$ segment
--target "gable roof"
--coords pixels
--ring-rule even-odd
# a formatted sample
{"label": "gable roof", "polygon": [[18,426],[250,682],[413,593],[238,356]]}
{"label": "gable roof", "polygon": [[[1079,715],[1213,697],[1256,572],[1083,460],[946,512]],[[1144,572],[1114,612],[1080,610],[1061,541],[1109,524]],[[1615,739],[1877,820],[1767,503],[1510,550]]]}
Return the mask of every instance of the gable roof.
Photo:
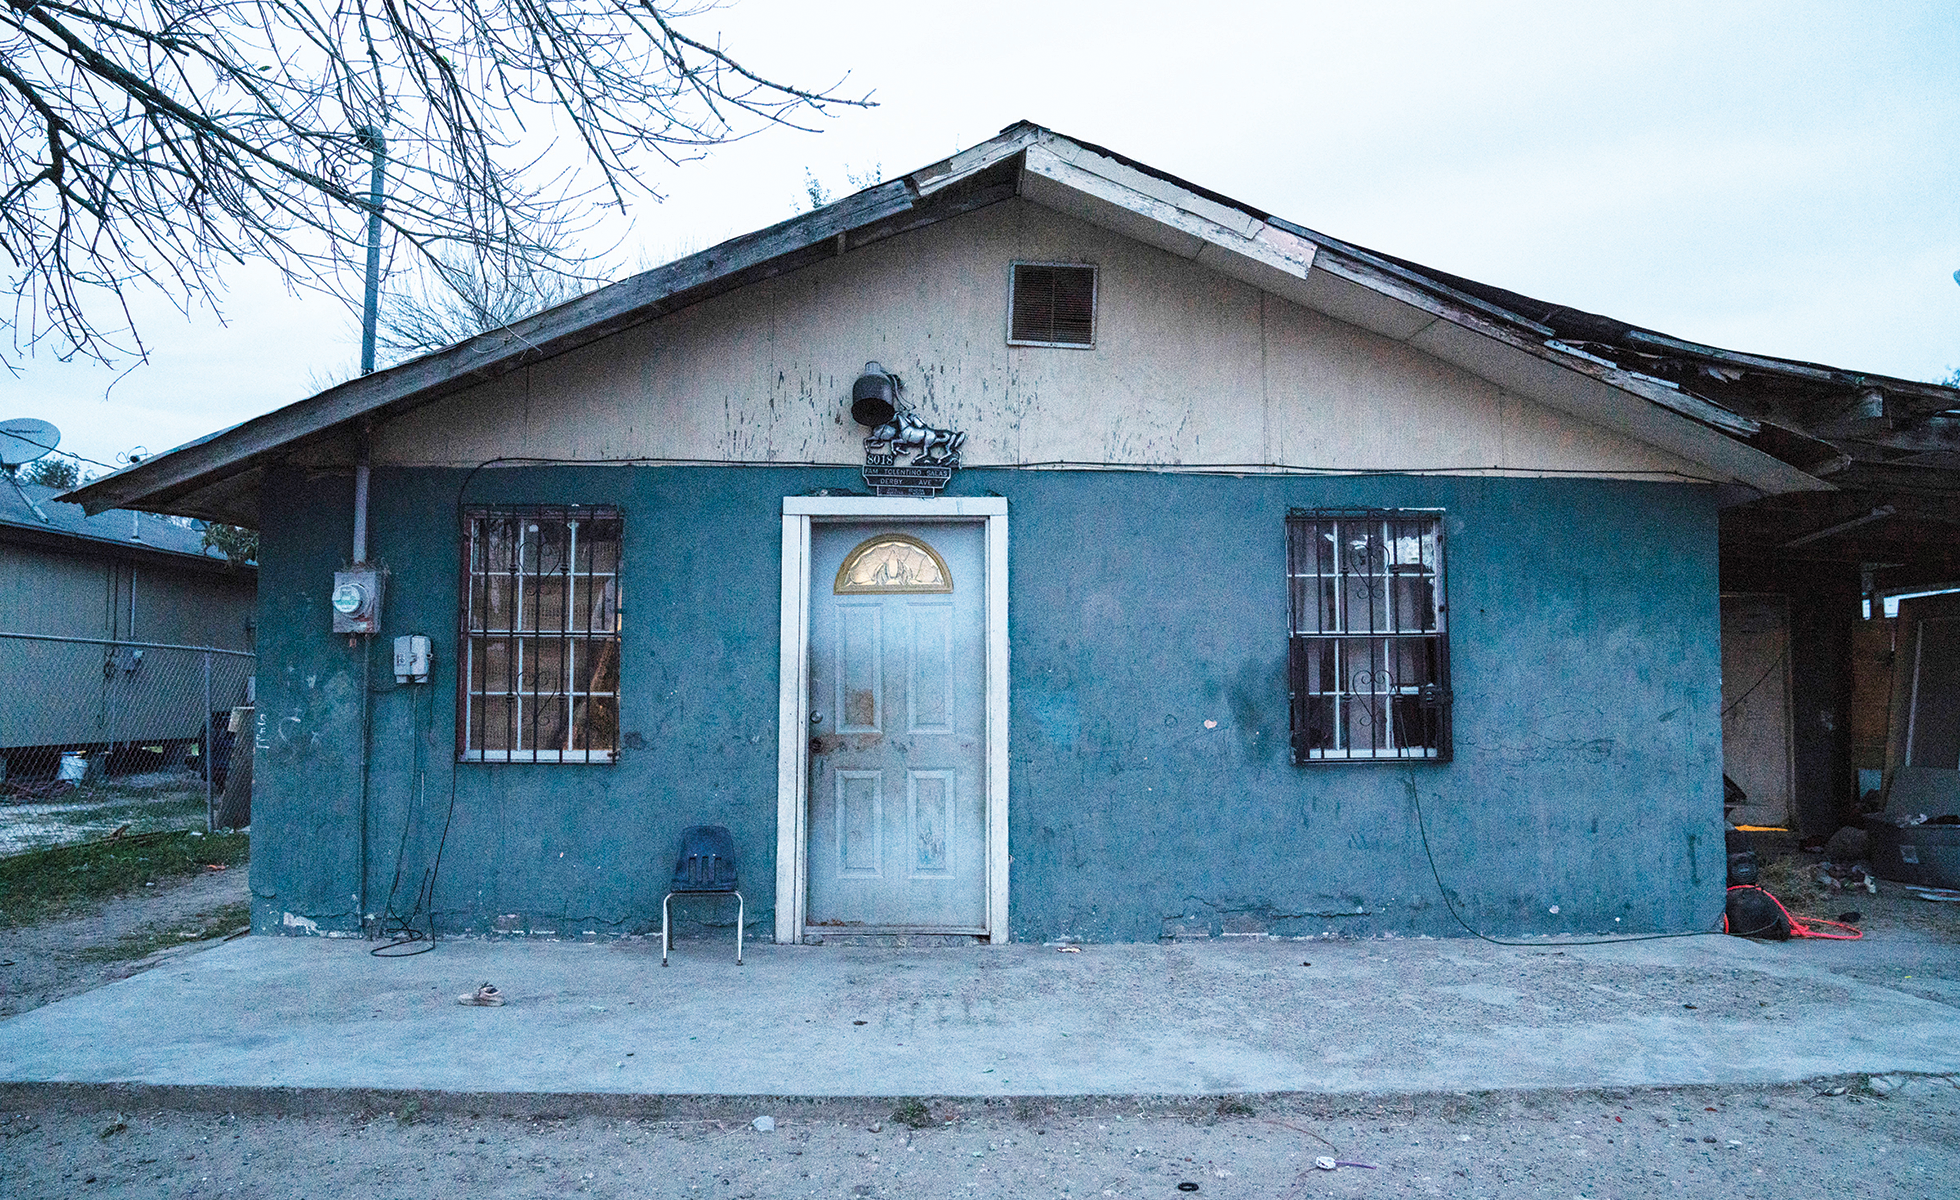
{"label": "gable roof", "polygon": [[[131,506],[255,525],[259,472],[285,454],[550,358],[721,294],[873,242],[1018,196],[1192,260],[1320,312],[1443,359],[1517,394],[1705,465],[1712,475],[1757,496],[1832,487],[1805,468],[1832,458],[1830,446],[1705,397],[1705,390],[1602,354],[1581,314],[1398,260],[1300,226],[1089,143],[1022,121],[976,147],[792,219],[737,238],[450,347],[362,377],[159,455],[70,493],[88,512]],[[1748,370],[1781,378],[1815,379],[1918,396],[1944,392],[1946,407],[1960,406],[1960,394],[1948,389],[1759,356],[1738,356],[1615,323],[1620,344],[1641,339],[1747,361]]]}
{"label": "gable roof", "polygon": [[230,564],[221,552],[204,547],[202,532],[144,511],[114,509],[87,514],[81,505],[56,499],[62,490],[33,483],[12,484],[0,479],[0,540],[21,542],[72,553],[123,558],[136,557],[193,568],[226,569]]}

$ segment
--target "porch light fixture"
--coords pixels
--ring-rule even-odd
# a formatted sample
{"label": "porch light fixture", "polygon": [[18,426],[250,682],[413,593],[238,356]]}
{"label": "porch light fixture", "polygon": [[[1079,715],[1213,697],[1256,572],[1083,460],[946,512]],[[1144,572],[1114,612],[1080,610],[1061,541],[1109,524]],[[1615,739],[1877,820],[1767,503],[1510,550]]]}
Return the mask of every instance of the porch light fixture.
{"label": "porch light fixture", "polygon": [[851,411],[854,420],[861,425],[874,429],[892,421],[898,412],[895,380],[877,361],[866,362],[863,372],[854,384]]}

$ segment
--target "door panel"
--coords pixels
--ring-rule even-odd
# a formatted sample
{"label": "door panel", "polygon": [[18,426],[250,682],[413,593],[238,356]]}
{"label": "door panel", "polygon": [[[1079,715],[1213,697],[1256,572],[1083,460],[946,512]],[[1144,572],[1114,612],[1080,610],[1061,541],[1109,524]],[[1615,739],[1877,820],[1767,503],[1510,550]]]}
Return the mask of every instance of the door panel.
{"label": "door panel", "polygon": [[835,870],[840,877],[873,878],[879,876],[882,863],[882,772],[844,770],[836,772],[837,811],[836,818],[837,840]]}
{"label": "door panel", "polygon": [[1907,721],[1906,766],[1948,769],[1960,768],[1960,705],[1953,702],[1960,694],[1960,620],[1942,618],[1919,620],[1914,629]]}
{"label": "door panel", "polygon": [[1748,800],[1728,815],[1737,824],[1783,826],[1789,818],[1793,773],[1793,752],[1789,673],[1790,638],[1787,605],[1781,598],[1731,595],[1721,597],[1722,719],[1724,774],[1744,790]]}
{"label": "door panel", "polygon": [[949,835],[956,823],[954,808],[955,772],[948,770],[911,770],[907,779],[911,872],[914,877],[951,878],[955,872]]}
{"label": "door panel", "polygon": [[951,734],[954,708],[954,672],[952,666],[952,604],[948,602],[914,602],[907,606],[911,629],[909,644],[909,676],[907,690],[907,732],[915,734]]}
{"label": "door panel", "polygon": [[[822,928],[979,931],[986,925],[984,527],[977,523],[907,525],[853,522],[813,525],[811,543],[810,690],[811,704],[808,924]],[[903,539],[881,567],[841,571],[855,551],[896,534]]]}
{"label": "door panel", "polygon": [[883,731],[883,616],[882,597],[868,597],[851,601],[839,600],[833,617],[837,632],[835,648],[835,693],[830,700],[839,733],[880,735]]}

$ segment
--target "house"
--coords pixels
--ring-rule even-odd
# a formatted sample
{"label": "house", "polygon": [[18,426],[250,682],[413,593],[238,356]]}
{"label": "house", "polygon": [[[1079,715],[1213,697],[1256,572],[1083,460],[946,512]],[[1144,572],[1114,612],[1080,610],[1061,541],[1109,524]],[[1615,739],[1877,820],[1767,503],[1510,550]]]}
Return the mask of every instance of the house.
{"label": "house", "polygon": [[205,550],[201,531],[148,513],[115,509],[86,514],[79,505],[56,500],[58,489],[0,479],[0,674],[11,696],[0,708],[0,755],[12,775],[47,775],[63,750],[113,750],[118,763],[140,768],[145,744],[180,758],[204,737],[203,647],[236,652],[218,655],[213,708],[243,704],[256,614],[256,569]]}
{"label": "house", "polygon": [[[454,931],[631,932],[656,922],[682,827],[718,823],[734,834],[750,916],[781,942],[902,934],[1025,940],[1399,933],[1623,933],[1710,928],[1724,908],[1722,558],[1728,511],[1833,490],[1815,469],[1818,446],[1560,330],[1580,317],[1352,246],[1043,127],[1023,123],[949,159],[458,345],[348,383],[92,484],[77,495],[91,509],[127,504],[255,525],[263,537],[253,889],[257,930],[336,932],[407,920]],[[391,657],[395,637],[427,636],[432,662]],[[1920,397],[1925,386],[1865,376],[1864,387]]]}

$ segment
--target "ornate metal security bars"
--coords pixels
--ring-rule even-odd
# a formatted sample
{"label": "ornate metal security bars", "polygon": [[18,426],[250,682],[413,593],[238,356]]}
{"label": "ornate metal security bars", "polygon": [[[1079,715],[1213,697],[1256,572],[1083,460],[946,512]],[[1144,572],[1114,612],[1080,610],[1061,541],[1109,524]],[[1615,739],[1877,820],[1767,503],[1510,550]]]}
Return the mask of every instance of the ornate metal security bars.
{"label": "ornate metal security bars", "polygon": [[475,509],[465,513],[458,755],[464,761],[539,762],[613,762],[618,757],[619,721],[621,514],[614,506],[570,506]]}
{"label": "ornate metal security bars", "polygon": [[1292,740],[1295,762],[1410,760],[1447,760],[1451,753],[1449,672],[1442,513],[1428,510],[1294,510],[1287,519],[1290,632],[1288,657]]}

